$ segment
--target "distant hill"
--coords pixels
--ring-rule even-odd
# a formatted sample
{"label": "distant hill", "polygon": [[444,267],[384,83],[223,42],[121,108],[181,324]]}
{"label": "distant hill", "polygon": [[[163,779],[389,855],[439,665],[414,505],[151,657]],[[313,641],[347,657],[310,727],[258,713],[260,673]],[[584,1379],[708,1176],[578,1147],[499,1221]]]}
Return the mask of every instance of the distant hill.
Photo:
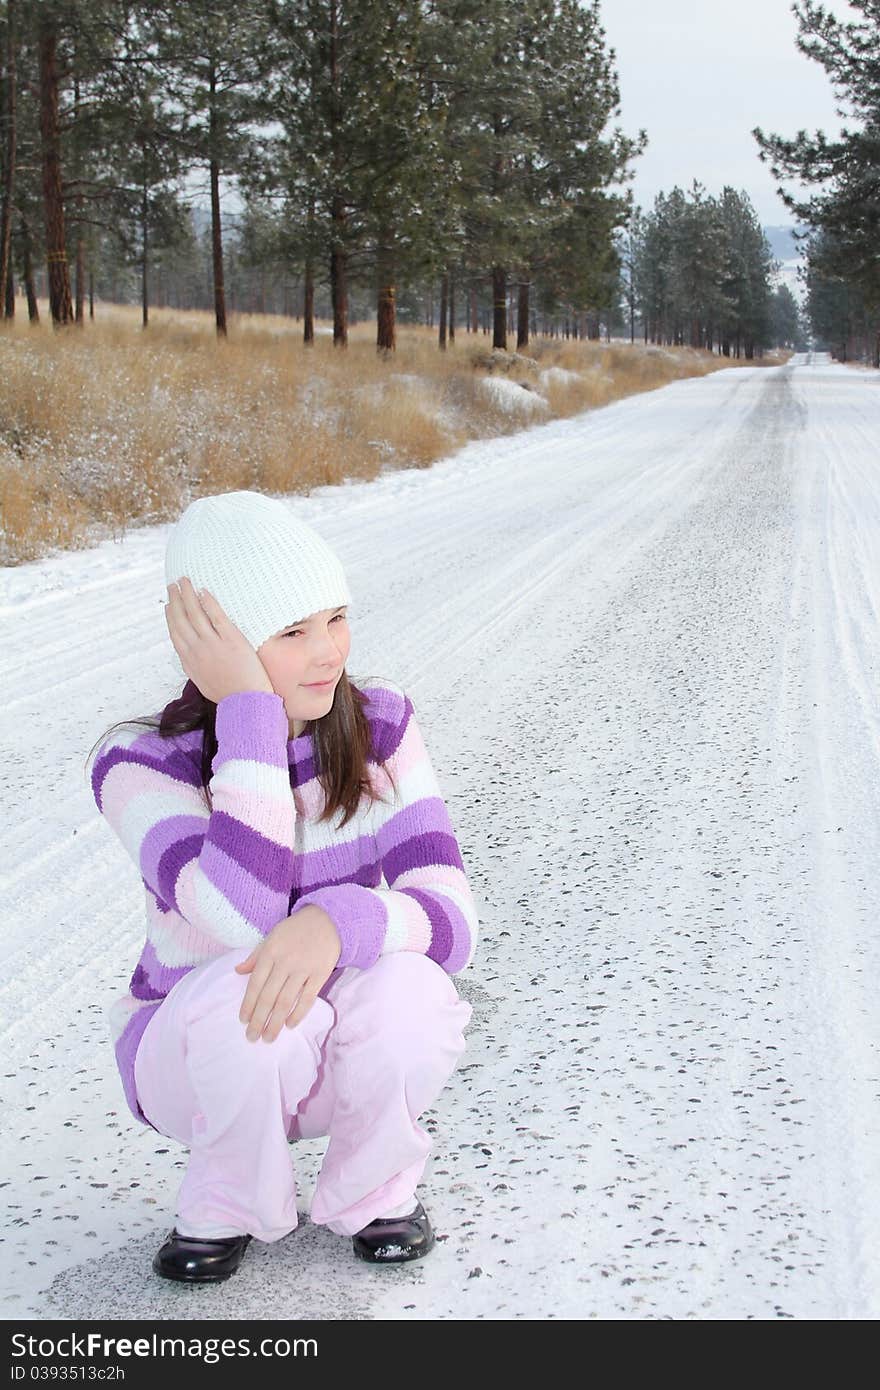
{"label": "distant hill", "polygon": [[764,226],[763,231],[770,245],[774,258],[784,262],[799,259],[799,243],[795,241],[794,231],[802,232],[805,228],[790,226]]}
{"label": "distant hill", "polygon": [[803,264],[801,252],[803,244],[795,241],[794,231],[802,232],[804,227],[788,226],[763,226],[763,232],[770,246],[773,257],[781,265],[774,282],[787,285],[798,301],[802,302],[804,297],[804,287],[797,272]]}

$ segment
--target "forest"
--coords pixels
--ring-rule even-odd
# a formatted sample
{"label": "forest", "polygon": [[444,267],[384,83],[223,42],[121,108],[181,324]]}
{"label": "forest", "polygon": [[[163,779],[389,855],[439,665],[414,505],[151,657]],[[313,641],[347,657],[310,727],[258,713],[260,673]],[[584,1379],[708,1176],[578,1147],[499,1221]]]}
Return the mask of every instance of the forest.
{"label": "forest", "polygon": [[479,0],[192,0],[185,5],[149,0],[5,0],[0,15],[3,56],[0,302],[14,316],[18,286],[34,323],[43,297],[55,326],[82,325],[100,300],[139,304],[145,328],[153,306],[210,310],[221,338],[234,312],[283,314],[301,320],[303,344],[313,343],[316,317],[331,321],[334,345],[345,348],[351,324],[373,318],[379,353],[395,350],[397,322],[429,324],[443,350],[458,330],[491,335],[492,347],[524,349],[537,334],[590,339],[617,334],[751,358],[768,347],[794,346],[802,336],[794,297],[773,283],[774,262],[747,194],[728,187],[715,199],[698,186],[661,195],[647,214],[635,209],[628,185],[648,134],[628,138],[616,125],[620,98],[613,54],[606,43],[598,0]]}

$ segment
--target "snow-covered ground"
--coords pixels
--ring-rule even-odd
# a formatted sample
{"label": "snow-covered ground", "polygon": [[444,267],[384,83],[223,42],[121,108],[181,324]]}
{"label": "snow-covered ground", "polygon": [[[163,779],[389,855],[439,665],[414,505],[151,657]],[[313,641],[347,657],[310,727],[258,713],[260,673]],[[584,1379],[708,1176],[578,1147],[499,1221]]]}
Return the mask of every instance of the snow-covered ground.
{"label": "snow-covered ground", "polygon": [[[430,1119],[436,1143],[420,1190],[441,1239],[428,1260],[381,1270],[356,1262],[347,1242],[308,1222],[275,1246],[253,1244],[233,1281],[203,1289],[167,1284],[150,1273],[149,1258],[169,1227],[184,1153],[128,1117],[105,1030],[104,1009],[125,987],[141,945],[142,895],[136,872],[94,808],[82,766],[89,746],[114,719],[158,707],[176,682],[162,613],[164,527],[2,574],[3,1042],[4,1309],[6,1318],[345,1318],[870,1319],[880,1314],[880,927],[880,727],[878,695],[880,376],[801,357],[783,369],[730,369],[466,449],[437,465],[321,492],[297,504],[344,558],[354,595],[352,676],[388,675],[412,694],[482,908],[482,941],[473,966],[456,981],[475,1009],[468,1050]],[[304,1214],[325,1141],[293,1147]]]}

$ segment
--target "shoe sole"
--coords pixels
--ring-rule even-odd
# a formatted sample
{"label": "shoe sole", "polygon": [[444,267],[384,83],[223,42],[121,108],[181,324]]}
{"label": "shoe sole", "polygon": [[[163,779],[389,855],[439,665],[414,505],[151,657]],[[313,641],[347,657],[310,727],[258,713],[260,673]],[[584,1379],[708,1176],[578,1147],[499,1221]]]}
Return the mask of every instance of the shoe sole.
{"label": "shoe sole", "polygon": [[410,1262],[417,1259],[423,1258],[429,1254],[434,1246],[434,1241],[422,1248],[407,1250],[401,1249],[400,1253],[385,1255],[375,1252],[362,1252],[355,1247],[354,1252],[355,1256],[364,1262],[376,1264],[386,1264]]}
{"label": "shoe sole", "polygon": [[238,1270],[217,1274],[176,1274],[154,1268],[154,1272],[161,1277],[172,1282],[195,1283],[207,1283],[222,1282],[232,1277]]}

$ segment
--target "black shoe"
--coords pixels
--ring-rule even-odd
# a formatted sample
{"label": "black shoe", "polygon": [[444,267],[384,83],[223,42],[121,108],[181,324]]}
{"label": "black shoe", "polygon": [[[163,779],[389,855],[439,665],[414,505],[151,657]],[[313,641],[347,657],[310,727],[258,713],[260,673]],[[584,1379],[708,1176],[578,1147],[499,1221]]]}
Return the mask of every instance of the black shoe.
{"label": "black shoe", "polygon": [[400,1217],[380,1218],[373,1221],[352,1237],[354,1253],[360,1258],[370,1262],[385,1263],[410,1261],[427,1255],[434,1245],[434,1235],[429,1218],[419,1201],[411,1214]]}
{"label": "black shoe", "polygon": [[250,1234],[216,1239],[183,1236],[174,1228],[153,1259],[152,1268],[158,1274],[166,1278],[188,1282],[215,1282],[224,1280],[236,1271],[251,1239]]}

